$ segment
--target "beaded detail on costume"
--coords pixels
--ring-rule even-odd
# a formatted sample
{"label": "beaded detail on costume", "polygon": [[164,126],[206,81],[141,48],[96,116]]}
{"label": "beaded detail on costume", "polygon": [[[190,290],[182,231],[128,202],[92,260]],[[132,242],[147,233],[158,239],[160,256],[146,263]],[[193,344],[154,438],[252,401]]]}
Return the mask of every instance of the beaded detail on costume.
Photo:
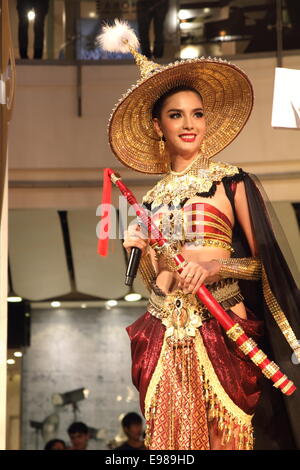
{"label": "beaded detail on costume", "polygon": [[230,277],[240,279],[253,280],[257,280],[261,279],[262,273],[262,265],[261,260],[257,257],[250,257],[248,258],[232,258],[220,259],[216,260],[221,264],[221,267],[218,274],[222,278]]}
{"label": "beaded detail on costume", "polygon": [[266,271],[264,266],[262,266],[262,275],[263,291],[265,300],[270,311],[274,319],[282,332],[288,343],[294,352],[299,362],[300,360],[300,346],[295,334],[285,314],[282,310],[271,289]]}
{"label": "beaded detail on costume", "polygon": [[239,174],[239,167],[223,162],[215,162],[209,161],[209,168],[201,168],[200,161],[198,157],[185,172],[177,173],[171,172],[161,179],[143,198],[143,203],[151,205],[152,210],[163,204],[171,204],[175,207],[179,205],[182,200],[193,197],[199,193],[208,193],[215,182],[219,182],[225,177],[231,176]]}

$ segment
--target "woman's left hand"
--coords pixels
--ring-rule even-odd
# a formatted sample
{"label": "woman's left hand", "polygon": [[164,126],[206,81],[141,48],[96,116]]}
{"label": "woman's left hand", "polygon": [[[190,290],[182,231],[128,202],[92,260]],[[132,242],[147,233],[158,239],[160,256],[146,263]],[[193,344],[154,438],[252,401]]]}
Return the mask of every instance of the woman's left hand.
{"label": "woman's left hand", "polygon": [[195,294],[204,282],[209,283],[215,282],[219,280],[218,272],[219,272],[221,265],[216,259],[211,261],[204,262],[198,263],[189,261],[180,275],[179,273],[180,281],[177,287],[182,289],[184,293],[190,293]]}

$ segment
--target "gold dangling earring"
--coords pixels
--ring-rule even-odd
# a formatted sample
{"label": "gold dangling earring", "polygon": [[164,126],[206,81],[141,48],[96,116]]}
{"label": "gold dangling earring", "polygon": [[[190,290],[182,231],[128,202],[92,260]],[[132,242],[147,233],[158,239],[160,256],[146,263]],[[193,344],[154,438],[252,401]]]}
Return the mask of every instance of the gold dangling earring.
{"label": "gold dangling earring", "polygon": [[165,145],[165,141],[162,139],[164,138],[162,134],[160,137],[159,146],[159,152],[161,157],[165,160],[164,163],[165,165],[164,172],[167,173],[171,170],[171,167],[169,155],[167,149]]}
{"label": "gold dangling earring", "polygon": [[163,140],[163,135],[160,136],[159,147],[159,152],[161,156],[164,154],[165,150],[165,144]]}
{"label": "gold dangling earring", "polygon": [[208,168],[209,166],[209,158],[205,156],[205,149],[206,145],[205,144],[205,140],[203,140],[200,147],[200,152],[199,152],[201,156],[200,160],[201,166],[201,168]]}

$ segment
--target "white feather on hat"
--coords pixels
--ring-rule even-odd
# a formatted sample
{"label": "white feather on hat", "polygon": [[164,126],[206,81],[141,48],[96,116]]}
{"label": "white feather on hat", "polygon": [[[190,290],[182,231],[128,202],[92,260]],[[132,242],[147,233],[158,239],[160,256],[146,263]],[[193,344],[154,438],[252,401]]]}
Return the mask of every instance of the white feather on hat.
{"label": "white feather on hat", "polygon": [[130,47],[138,51],[139,45],[139,41],[133,29],[129,25],[127,21],[123,20],[115,19],[113,25],[104,24],[103,31],[96,38],[96,40],[102,49],[109,52],[113,52],[130,53]]}

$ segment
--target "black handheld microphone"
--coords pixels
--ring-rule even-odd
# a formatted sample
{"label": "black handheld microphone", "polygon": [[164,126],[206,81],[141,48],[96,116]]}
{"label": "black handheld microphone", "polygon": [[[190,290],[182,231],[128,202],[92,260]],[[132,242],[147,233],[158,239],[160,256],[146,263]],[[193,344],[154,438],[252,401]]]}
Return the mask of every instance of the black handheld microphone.
{"label": "black handheld microphone", "polygon": [[142,252],[141,248],[136,247],[132,247],[130,254],[129,261],[127,266],[125,282],[125,285],[130,286],[132,286],[134,279],[136,276]]}

